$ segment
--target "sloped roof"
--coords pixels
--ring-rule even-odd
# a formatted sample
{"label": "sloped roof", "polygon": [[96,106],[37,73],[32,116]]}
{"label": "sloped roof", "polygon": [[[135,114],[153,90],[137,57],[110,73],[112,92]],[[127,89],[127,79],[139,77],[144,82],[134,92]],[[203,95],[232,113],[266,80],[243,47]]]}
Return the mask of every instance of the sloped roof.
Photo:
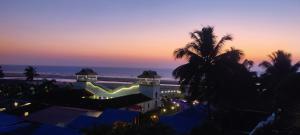
{"label": "sloped roof", "polygon": [[41,123],[55,125],[62,123],[62,124],[66,124],[70,122],[78,117],[82,115],[87,115],[88,112],[96,112],[96,111],[84,109],[67,107],[56,106],[52,106],[45,109],[35,112],[31,114],[27,117],[27,120]]}
{"label": "sloped roof", "polygon": [[97,74],[93,69],[89,68],[83,68],[78,72],[77,71],[76,75],[97,75]]}
{"label": "sloped roof", "polygon": [[137,77],[139,78],[158,78],[162,77],[158,75],[156,71],[148,70],[145,71],[144,70],[142,74]]}
{"label": "sloped roof", "polygon": [[140,93],[138,94],[134,94],[126,96],[123,96],[115,98],[104,100],[97,100],[86,98],[82,98],[82,96],[86,96],[87,94],[91,94],[84,90],[75,90],[71,89],[69,90],[65,90],[52,92],[42,95],[38,97],[34,97],[33,100],[34,101],[41,103],[49,104],[53,105],[62,106],[72,107],[89,109],[98,110],[103,110],[106,108],[119,108],[126,107],[151,100],[152,99]]}

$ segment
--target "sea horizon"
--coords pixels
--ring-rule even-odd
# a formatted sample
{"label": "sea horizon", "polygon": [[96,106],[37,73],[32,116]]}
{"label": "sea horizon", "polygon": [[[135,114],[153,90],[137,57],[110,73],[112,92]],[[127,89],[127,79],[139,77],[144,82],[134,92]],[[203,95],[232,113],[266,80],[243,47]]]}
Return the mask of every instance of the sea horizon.
{"label": "sea horizon", "polygon": [[[174,80],[172,73],[173,69],[169,68],[157,68],[129,67],[119,67],[99,66],[75,66],[55,65],[31,65],[32,66],[36,69],[38,73],[42,74],[63,75],[75,75],[75,73],[80,71],[80,69],[85,68],[91,68],[96,72],[97,72],[99,76],[108,77],[129,78],[135,78],[143,72],[143,71],[148,70],[153,70],[157,72],[161,77],[161,79],[172,80]],[[20,65],[4,64],[2,66],[4,72],[9,73],[23,73],[25,68],[30,65]]]}

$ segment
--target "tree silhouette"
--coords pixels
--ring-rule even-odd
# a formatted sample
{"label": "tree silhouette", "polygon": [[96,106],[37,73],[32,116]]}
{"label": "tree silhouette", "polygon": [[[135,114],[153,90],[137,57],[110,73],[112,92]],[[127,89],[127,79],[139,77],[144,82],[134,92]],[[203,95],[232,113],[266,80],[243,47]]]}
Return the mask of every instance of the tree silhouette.
{"label": "tree silhouette", "polygon": [[198,99],[205,100],[209,102],[215,100],[216,94],[220,92],[217,87],[223,86],[226,80],[224,77],[230,77],[227,75],[233,76],[235,71],[234,69],[241,69],[246,72],[248,72],[245,67],[241,64],[239,62],[243,56],[243,51],[233,48],[231,48],[223,53],[221,49],[224,45],[226,41],[232,40],[232,37],[229,35],[223,36],[220,41],[217,42],[216,36],[214,34],[214,28],[209,26],[203,28],[199,31],[195,31],[191,33],[192,42],[187,44],[184,48],[175,49],[174,54],[176,59],[180,59],[185,58],[187,61],[187,63],[176,68],[173,72],[173,75],[177,80],[178,78],[181,85],[188,86],[188,91],[191,100]]}
{"label": "tree silhouette", "polygon": [[270,56],[269,54],[270,61],[264,61],[258,65],[265,69],[265,73],[261,76],[262,83],[265,89],[265,94],[266,92],[269,97],[267,98],[271,98],[272,101],[269,101],[274,103],[275,98],[278,94],[277,88],[290,76],[298,72],[300,66],[300,62],[295,63],[297,64],[292,64],[291,54],[283,51],[281,50],[277,50],[279,51],[273,52]]}
{"label": "tree silhouette", "polygon": [[34,77],[38,76],[37,72],[35,68],[31,66],[27,66],[29,67],[25,68],[24,73],[25,77],[26,75],[26,80],[32,81],[34,78]]}
{"label": "tree silhouette", "polygon": [[0,78],[3,78],[4,76],[3,69],[2,71],[2,66],[0,66]]}
{"label": "tree silhouette", "polygon": [[279,50],[269,55],[270,61],[264,61],[259,65],[265,69],[265,73],[261,75],[262,84],[265,89],[264,93],[265,93],[263,98],[272,105],[274,110],[278,109],[282,110],[280,117],[280,121],[278,130],[284,130],[284,128],[290,128],[295,121],[295,116],[294,112],[298,109],[300,104],[299,95],[300,95],[299,90],[300,86],[299,84],[300,78],[300,74],[296,71],[298,71],[300,66],[300,62],[296,62],[295,64],[292,64],[291,54],[283,51]]}
{"label": "tree silhouette", "polygon": [[41,91],[38,91],[42,93],[47,93],[54,90],[54,89],[58,87],[55,83],[56,83],[56,80],[54,79],[51,80],[43,79],[41,85],[40,83],[40,87],[39,85]]}
{"label": "tree silhouette", "polygon": [[265,76],[282,77],[287,75],[291,73],[296,73],[300,67],[300,62],[297,62],[297,63],[293,65],[292,63],[291,54],[289,53],[287,53],[281,50],[279,50],[277,51],[272,53],[269,57],[271,61],[264,61],[258,65],[264,68],[265,68],[265,73],[262,75]]}

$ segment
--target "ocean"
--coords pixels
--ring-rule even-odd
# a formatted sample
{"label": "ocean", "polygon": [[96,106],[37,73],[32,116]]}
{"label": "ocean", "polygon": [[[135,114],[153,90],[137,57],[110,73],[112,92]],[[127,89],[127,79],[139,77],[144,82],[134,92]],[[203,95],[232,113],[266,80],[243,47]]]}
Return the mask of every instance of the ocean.
{"label": "ocean", "polygon": [[[117,67],[89,67],[87,68],[92,68],[94,71],[98,73],[98,75],[107,77],[134,78],[141,74],[143,71],[148,70],[153,70],[157,72],[162,78],[163,79],[169,80],[169,79],[173,80],[172,73],[173,69],[163,68],[137,68]],[[79,72],[81,68],[85,68],[87,67],[73,66],[44,66],[36,65],[35,67],[38,73],[43,74],[65,75],[73,75],[77,72]],[[2,65],[2,68],[4,72],[11,73],[23,73],[25,68],[28,66],[24,65]]]}

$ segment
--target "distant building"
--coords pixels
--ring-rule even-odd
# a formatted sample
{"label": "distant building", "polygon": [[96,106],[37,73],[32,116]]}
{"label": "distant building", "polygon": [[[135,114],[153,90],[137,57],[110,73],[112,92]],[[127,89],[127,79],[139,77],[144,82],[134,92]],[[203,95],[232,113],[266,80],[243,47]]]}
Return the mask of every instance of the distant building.
{"label": "distant building", "polygon": [[96,72],[89,68],[84,68],[82,69],[78,72],[76,74],[76,78],[78,82],[96,82],[98,78],[97,79],[98,74]]}
{"label": "distant building", "polygon": [[108,88],[100,84],[96,84],[95,82],[96,78],[95,79],[95,73],[91,70],[86,69],[82,69],[80,72],[76,73],[77,77],[77,81],[74,85],[76,89],[80,89],[81,90],[83,89],[88,92],[93,94],[93,96],[88,98],[103,100],[113,99],[115,98],[133,95],[140,94],[141,94],[151,99],[137,104],[132,104],[131,108],[129,109],[133,110],[137,110],[141,112],[146,112],[157,108],[161,106],[160,99],[161,101],[160,82],[160,76],[154,71],[145,71],[140,75],[138,77],[138,81],[135,83],[123,85],[115,88]]}
{"label": "distant building", "polygon": [[147,105],[143,104],[145,109],[147,107],[153,109],[157,108],[161,106],[161,100],[160,83],[160,79],[161,77],[154,71],[148,70],[150,71],[145,71],[140,75],[138,76],[139,80],[138,79],[139,88],[140,92],[145,95],[153,99],[146,104]]}

